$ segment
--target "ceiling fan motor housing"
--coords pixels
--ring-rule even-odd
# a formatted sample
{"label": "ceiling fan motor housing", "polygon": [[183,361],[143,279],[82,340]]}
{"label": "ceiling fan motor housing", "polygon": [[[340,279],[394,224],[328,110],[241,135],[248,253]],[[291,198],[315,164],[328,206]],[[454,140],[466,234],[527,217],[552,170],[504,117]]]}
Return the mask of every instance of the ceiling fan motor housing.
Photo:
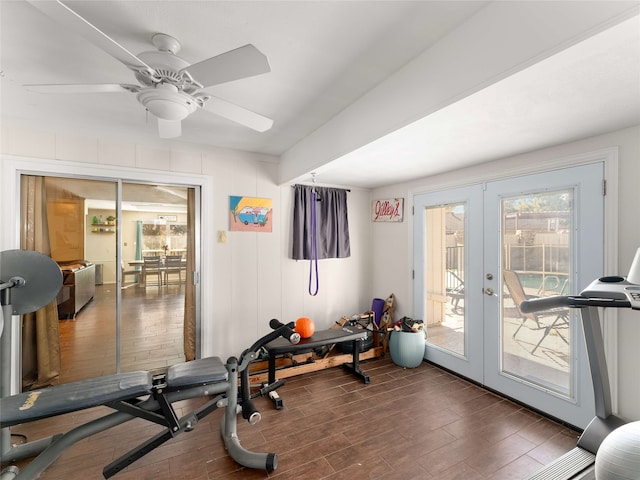
{"label": "ceiling fan motor housing", "polygon": [[168,51],[147,51],[139,54],[138,57],[139,58],[154,69],[157,77],[150,77],[143,72],[136,72],[135,76],[142,84],[150,86],[159,80],[164,81],[178,85],[184,83],[184,76],[181,71],[189,66],[188,62]]}

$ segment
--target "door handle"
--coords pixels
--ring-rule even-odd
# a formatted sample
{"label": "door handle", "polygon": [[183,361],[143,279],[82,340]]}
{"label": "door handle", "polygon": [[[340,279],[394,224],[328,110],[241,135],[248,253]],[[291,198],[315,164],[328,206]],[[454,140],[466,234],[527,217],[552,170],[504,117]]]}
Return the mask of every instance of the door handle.
{"label": "door handle", "polygon": [[497,296],[497,295],[492,288],[489,287],[484,289],[484,293],[489,296]]}

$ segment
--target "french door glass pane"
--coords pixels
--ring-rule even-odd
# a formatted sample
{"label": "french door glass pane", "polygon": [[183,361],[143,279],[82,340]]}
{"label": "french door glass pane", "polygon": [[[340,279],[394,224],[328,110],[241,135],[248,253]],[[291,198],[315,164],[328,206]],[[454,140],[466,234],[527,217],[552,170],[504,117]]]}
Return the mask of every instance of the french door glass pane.
{"label": "french door glass pane", "polygon": [[521,301],[527,298],[560,294],[567,294],[571,292],[573,216],[573,192],[571,189],[503,198],[501,203],[503,286],[501,310],[502,314],[502,372],[568,397],[572,397],[571,368],[573,355],[571,341],[573,324],[569,308],[535,314],[522,314],[518,308]]}
{"label": "french door glass pane", "polygon": [[427,339],[430,344],[462,356],[465,356],[465,258],[464,254],[465,236],[465,203],[457,203],[441,206],[425,208],[426,222],[425,274]]}

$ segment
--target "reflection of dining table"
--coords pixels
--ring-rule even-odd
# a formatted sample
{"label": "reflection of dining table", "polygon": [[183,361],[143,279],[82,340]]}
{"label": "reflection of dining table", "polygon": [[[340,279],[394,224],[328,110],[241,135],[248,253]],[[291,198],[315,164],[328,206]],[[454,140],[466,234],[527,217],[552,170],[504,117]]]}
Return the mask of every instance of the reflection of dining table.
{"label": "reflection of dining table", "polygon": [[[136,268],[141,267],[140,270],[139,286],[145,286],[145,273],[144,260],[132,260],[128,261],[128,265]],[[165,259],[161,257],[160,264],[160,269],[162,273],[166,268],[165,263]],[[181,270],[186,270],[186,259],[182,258],[181,261]]]}

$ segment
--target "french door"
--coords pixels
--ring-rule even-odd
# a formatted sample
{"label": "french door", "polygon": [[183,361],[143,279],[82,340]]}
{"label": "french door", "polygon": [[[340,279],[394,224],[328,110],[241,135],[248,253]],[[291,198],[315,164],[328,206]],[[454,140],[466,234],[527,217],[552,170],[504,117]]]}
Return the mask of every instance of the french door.
{"label": "french door", "polygon": [[583,429],[594,415],[592,390],[578,310],[563,310],[523,316],[518,307],[521,300],[535,296],[577,293],[592,280],[602,274],[604,209],[602,187],[604,167],[601,162],[414,196],[414,296],[416,317],[425,319],[428,337],[425,358],[535,408]]}

